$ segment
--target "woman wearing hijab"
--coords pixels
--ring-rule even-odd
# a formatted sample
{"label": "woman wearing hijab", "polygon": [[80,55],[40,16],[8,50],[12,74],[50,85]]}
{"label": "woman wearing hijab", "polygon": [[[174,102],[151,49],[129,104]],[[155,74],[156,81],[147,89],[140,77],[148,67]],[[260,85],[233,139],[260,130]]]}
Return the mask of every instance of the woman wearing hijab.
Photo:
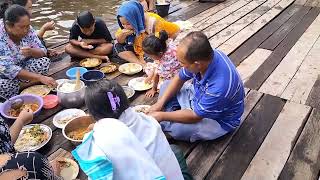
{"label": "woman wearing hijab", "polygon": [[156,14],[148,12],[144,12],[143,6],[137,1],[131,0],[123,3],[120,7],[117,14],[118,23],[120,27],[115,35],[116,39],[118,42],[115,46],[115,53],[121,58],[127,61],[141,64],[145,64],[144,58],[144,54],[142,48],[142,41],[150,34],[154,34],[158,33],[162,30],[164,30],[168,33],[169,37],[174,39],[180,31],[179,26],[173,23],[167,21],[162,18]]}

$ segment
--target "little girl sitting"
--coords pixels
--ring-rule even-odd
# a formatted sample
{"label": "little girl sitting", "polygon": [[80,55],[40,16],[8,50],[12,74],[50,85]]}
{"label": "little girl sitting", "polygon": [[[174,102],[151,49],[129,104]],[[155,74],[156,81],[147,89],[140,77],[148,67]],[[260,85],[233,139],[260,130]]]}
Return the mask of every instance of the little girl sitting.
{"label": "little girl sitting", "polygon": [[93,130],[86,135],[82,144],[77,147],[72,153],[75,158],[79,163],[84,172],[88,175],[90,179],[118,179],[122,180],[127,179],[163,179],[182,180],[183,176],[178,162],[158,122],[153,118],[142,113],[138,113],[129,107],[129,103],[124,91],[120,85],[113,81],[107,80],[101,80],[87,87],[85,97],[85,102],[88,108],[89,112],[97,122],[93,125]]}
{"label": "little girl sitting", "polygon": [[147,76],[146,83],[153,82],[153,88],[146,93],[146,97],[153,97],[157,91],[158,87],[159,81],[169,80],[177,74],[181,66],[176,56],[176,46],[172,39],[168,39],[168,34],[163,30],[158,34],[148,36],[143,42],[142,46],[144,53],[154,60],[154,63],[148,63],[145,69]]}

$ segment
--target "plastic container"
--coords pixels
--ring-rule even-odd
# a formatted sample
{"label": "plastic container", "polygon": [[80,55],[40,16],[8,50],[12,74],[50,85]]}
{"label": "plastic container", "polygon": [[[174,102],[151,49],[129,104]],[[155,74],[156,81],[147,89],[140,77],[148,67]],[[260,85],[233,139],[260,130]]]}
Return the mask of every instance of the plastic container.
{"label": "plastic container", "polygon": [[[42,97],[30,94],[24,94],[22,95],[18,95],[11,98],[10,99],[10,100],[14,100],[19,98],[23,100],[25,104],[26,103],[36,103],[40,106],[39,107],[34,113],[33,111],[34,116],[38,115],[40,112],[43,106],[43,99]],[[1,115],[8,119],[16,119],[17,117],[10,116],[9,113],[8,113],[11,107],[11,103],[9,101],[5,101],[0,107],[0,111]]]}
{"label": "plastic container", "polygon": [[80,76],[82,76],[85,72],[89,71],[85,68],[83,67],[73,67],[66,71],[66,76],[70,79],[76,79],[76,75],[77,69],[80,69]]}
{"label": "plastic container", "polygon": [[163,4],[158,4],[154,5],[156,6],[157,13],[159,16],[164,17],[168,16],[169,13],[170,3],[167,3]]}
{"label": "plastic container", "polygon": [[81,79],[83,80],[86,85],[88,85],[98,81],[104,78],[105,76],[105,75],[102,71],[96,70],[90,70],[88,71],[83,74]]}
{"label": "plastic container", "polygon": [[58,96],[54,95],[48,95],[44,97],[43,98],[44,103],[43,108],[46,109],[51,109],[57,106],[58,104]]}

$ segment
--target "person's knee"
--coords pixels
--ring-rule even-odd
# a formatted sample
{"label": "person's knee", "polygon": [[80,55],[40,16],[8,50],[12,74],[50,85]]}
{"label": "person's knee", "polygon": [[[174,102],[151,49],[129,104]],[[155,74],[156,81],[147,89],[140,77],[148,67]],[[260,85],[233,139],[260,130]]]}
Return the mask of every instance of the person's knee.
{"label": "person's knee", "polygon": [[67,44],[65,48],[65,52],[69,54],[72,54],[75,48],[73,45],[69,43],[70,44]]}
{"label": "person's knee", "polygon": [[98,55],[107,55],[112,53],[113,45],[112,43],[108,43],[104,44],[100,46],[95,50],[95,54]]}

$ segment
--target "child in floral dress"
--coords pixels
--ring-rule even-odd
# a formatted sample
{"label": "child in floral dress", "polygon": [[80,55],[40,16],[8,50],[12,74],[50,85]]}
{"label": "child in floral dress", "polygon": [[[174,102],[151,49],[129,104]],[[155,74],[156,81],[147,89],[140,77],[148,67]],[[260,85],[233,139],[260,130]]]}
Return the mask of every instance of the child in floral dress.
{"label": "child in floral dress", "polygon": [[143,42],[142,46],[144,51],[148,56],[154,60],[154,63],[147,63],[146,68],[145,66],[145,71],[148,76],[146,80],[147,84],[153,82],[153,88],[146,93],[146,97],[153,97],[157,91],[158,87],[160,86],[162,81],[169,80],[177,74],[181,66],[176,56],[176,46],[172,39],[168,39],[168,34],[164,30],[157,34],[148,36]]}

